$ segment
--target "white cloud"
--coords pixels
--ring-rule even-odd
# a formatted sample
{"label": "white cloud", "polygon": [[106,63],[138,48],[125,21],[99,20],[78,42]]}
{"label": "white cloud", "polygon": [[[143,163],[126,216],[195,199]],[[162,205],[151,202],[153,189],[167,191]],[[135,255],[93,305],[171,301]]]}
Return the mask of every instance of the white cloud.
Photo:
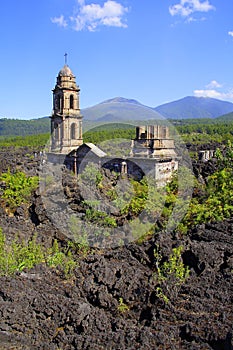
{"label": "white cloud", "polygon": [[[209,12],[210,10],[214,10],[215,8],[214,6],[210,4],[209,0],[202,1],[200,0],[180,0],[180,3],[174,5],[169,7],[169,11],[172,16],[179,15],[183,17],[187,17],[196,12]],[[193,17],[192,20],[193,22]]]}
{"label": "white cloud", "polygon": [[216,90],[212,89],[213,90],[196,90],[194,91],[194,95],[197,97],[207,97],[219,99],[224,100],[233,100],[233,91],[225,92],[220,92]]}
{"label": "white cloud", "polygon": [[233,89],[223,90],[223,85],[219,83],[215,80],[213,80],[208,84],[206,85],[206,89],[194,90],[194,96],[199,97],[206,97],[219,99],[224,100],[228,100],[232,101],[233,99]]}
{"label": "white cloud", "polygon": [[229,35],[233,37],[233,31],[229,31],[228,34]]}
{"label": "white cloud", "polygon": [[207,97],[221,99],[221,98],[224,99],[223,94],[213,89],[208,89],[204,90],[205,89],[201,90],[194,90],[194,95],[197,97]]}
{"label": "white cloud", "polygon": [[215,80],[212,80],[208,85],[207,83],[206,88],[211,89],[217,88],[221,88],[222,86],[223,85],[219,83]]}
{"label": "white cloud", "polygon": [[186,23],[196,22],[199,21],[197,22],[205,21],[207,18],[206,17],[196,18],[192,16],[188,16],[186,20]]}
{"label": "white cloud", "polygon": [[52,23],[54,23],[58,25],[58,26],[65,27],[68,25],[66,20],[65,19],[63,15],[59,16],[61,17],[57,17],[51,18]]}
{"label": "white cloud", "polygon": [[[96,3],[87,4],[86,6],[85,0],[77,0],[78,8],[76,14],[72,16],[68,19],[71,21],[73,29],[77,31],[85,30],[94,31],[100,26],[117,27],[126,28],[127,26],[124,20],[125,15],[128,11],[128,8],[123,6],[118,2],[114,0],[108,0],[104,2],[102,6]],[[59,21],[65,20],[63,16],[60,16],[63,18],[53,19],[52,22],[61,25]]]}

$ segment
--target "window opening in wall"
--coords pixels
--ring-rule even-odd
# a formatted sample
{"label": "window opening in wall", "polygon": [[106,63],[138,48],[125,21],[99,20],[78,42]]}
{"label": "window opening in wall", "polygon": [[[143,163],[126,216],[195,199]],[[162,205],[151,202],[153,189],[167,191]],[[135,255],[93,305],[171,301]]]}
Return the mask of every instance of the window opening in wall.
{"label": "window opening in wall", "polygon": [[55,123],[54,126],[54,135],[56,140],[59,140],[59,127],[57,123]]}
{"label": "window opening in wall", "polygon": [[74,107],[74,96],[72,95],[70,95],[70,109],[73,109]]}
{"label": "window opening in wall", "polygon": [[71,139],[76,139],[76,127],[75,123],[72,123],[71,126]]}

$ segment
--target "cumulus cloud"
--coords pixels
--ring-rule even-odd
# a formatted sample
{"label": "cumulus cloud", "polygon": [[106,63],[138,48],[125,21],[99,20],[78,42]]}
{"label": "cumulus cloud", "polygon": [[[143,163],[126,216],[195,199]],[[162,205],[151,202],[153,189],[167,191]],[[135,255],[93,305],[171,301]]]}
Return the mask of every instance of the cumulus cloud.
{"label": "cumulus cloud", "polygon": [[206,97],[219,99],[224,100],[228,100],[232,101],[233,99],[233,89],[229,89],[226,91],[225,91],[222,89],[223,85],[219,83],[215,80],[212,80],[210,83],[205,86],[205,89],[195,90],[194,91],[194,96],[199,97]]}
{"label": "cumulus cloud", "polygon": [[63,15],[59,16],[61,17],[57,17],[51,18],[52,23],[54,23],[61,27],[66,27],[68,24]]}
{"label": "cumulus cloud", "polygon": [[217,88],[221,88],[222,86],[223,85],[219,83],[215,80],[212,80],[208,85],[207,83],[206,88],[210,89]]}
{"label": "cumulus cloud", "polygon": [[224,99],[222,93],[217,91],[213,89],[205,89],[201,90],[194,90],[194,96],[199,97],[203,97],[218,98],[218,99],[220,98]]}
{"label": "cumulus cloud", "polygon": [[173,5],[169,7],[169,11],[172,16],[179,15],[183,17],[187,17],[196,12],[209,12],[210,10],[214,10],[215,8],[214,6],[210,4],[209,0],[202,1],[200,0],[180,0],[180,3]]}
{"label": "cumulus cloud", "polygon": [[[125,28],[128,26],[125,22],[125,15],[129,9],[118,2],[114,0],[108,0],[104,2],[102,6],[96,3],[86,4],[84,0],[77,0],[78,7],[76,13],[69,18],[72,24],[73,29],[77,31],[85,30],[94,31],[99,27],[103,26]],[[53,19],[52,22],[61,25],[60,22],[65,19],[62,15],[63,18]]]}
{"label": "cumulus cloud", "polygon": [[233,37],[233,31],[229,31],[228,34],[229,35]]}

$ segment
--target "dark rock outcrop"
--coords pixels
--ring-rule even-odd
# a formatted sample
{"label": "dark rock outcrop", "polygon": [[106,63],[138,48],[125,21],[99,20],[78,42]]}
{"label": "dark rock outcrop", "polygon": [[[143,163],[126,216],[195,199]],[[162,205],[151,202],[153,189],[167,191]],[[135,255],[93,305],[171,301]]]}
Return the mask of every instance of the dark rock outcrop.
{"label": "dark rock outcrop", "polygon": [[[29,271],[26,270],[11,277],[0,277],[0,349],[87,350],[136,350],[158,349],[193,350],[232,350],[233,318],[233,218],[220,223],[202,225],[180,239],[167,233],[159,233],[140,245],[131,243],[126,246],[105,250],[94,249],[86,256],[80,256],[79,263],[72,277],[66,281],[60,271],[49,268],[42,264]],[[65,238],[54,227],[48,218],[39,193],[34,193],[29,209],[19,208],[14,216],[10,218],[1,208],[0,226],[11,241],[17,233],[22,239],[28,239],[37,233],[37,239],[47,247],[55,237],[62,242]],[[182,245],[184,249],[182,254],[183,262],[190,267],[190,276],[179,288],[171,284],[167,286],[170,300],[167,304],[156,292],[158,285],[156,281],[156,263],[153,251],[158,244],[163,258],[167,260],[173,248]],[[125,308],[119,307],[123,301]]]}

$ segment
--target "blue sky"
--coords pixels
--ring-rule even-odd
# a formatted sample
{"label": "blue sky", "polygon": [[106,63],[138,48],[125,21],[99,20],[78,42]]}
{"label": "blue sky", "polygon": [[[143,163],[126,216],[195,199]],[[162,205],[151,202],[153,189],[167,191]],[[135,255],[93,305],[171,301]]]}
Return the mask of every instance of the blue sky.
{"label": "blue sky", "polygon": [[0,31],[1,39],[1,54],[0,117],[30,119],[52,114],[52,90],[55,84],[57,74],[64,64],[64,53],[68,52],[68,64],[76,76],[81,91],[80,104],[81,108],[89,107],[110,98],[119,96],[135,99],[142,103],[152,107],[190,95],[215,97],[233,102],[233,0],[84,0],[1,0],[1,13]]}

